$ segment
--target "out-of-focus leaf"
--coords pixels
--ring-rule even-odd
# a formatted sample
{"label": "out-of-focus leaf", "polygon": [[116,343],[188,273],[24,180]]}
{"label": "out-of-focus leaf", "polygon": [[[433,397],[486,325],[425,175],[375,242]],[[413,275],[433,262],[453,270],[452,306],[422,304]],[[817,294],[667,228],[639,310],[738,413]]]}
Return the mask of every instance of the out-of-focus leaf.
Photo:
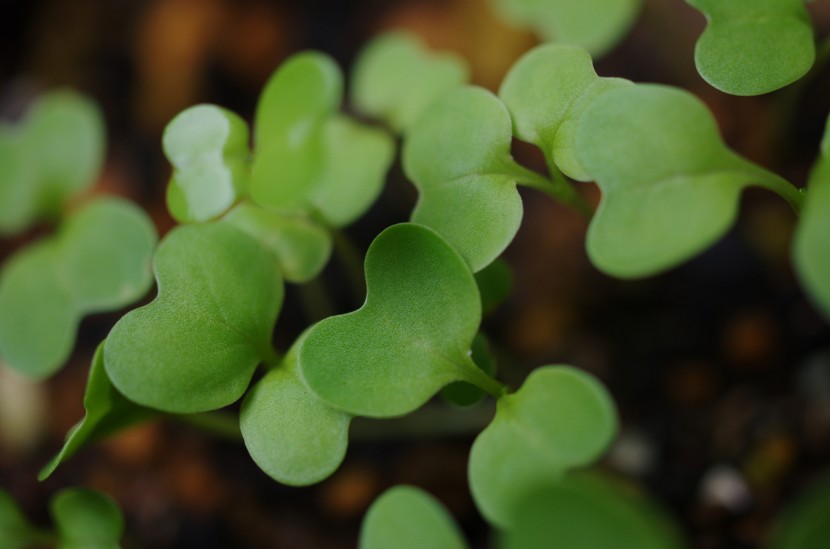
{"label": "out-of-focus leaf", "polygon": [[58,549],[119,549],[124,527],[124,520],[120,510],[112,499],[97,491],[79,488],[71,488],[57,493],[50,502],[50,510],[57,529],[59,538]]}

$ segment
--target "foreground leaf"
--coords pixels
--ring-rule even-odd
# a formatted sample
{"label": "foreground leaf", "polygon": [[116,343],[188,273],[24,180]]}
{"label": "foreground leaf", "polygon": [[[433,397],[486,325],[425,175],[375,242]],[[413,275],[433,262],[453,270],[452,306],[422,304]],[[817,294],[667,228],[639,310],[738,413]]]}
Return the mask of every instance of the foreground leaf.
{"label": "foreground leaf", "polygon": [[460,549],[468,547],[459,529],[452,518],[440,502],[421,489],[410,486],[396,486],[388,490],[375,500],[366,515],[362,524],[359,545],[359,549],[385,549],[393,547],[400,549]]}
{"label": "foreground leaf", "polygon": [[273,369],[255,385],[246,397],[241,410],[240,425],[245,444],[254,461],[271,477],[282,483],[297,486],[308,485],[321,481],[337,469],[345,456],[348,440],[348,430],[351,417],[332,408],[309,390],[299,375],[296,353],[292,348],[279,366]]}
{"label": "foreground leaf", "polygon": [[505,533],[503,549],[547,549],[551,547],[580,547],[626,549],[678,549],[683,546],[679,538],[676,526],[654,506],[637,494],[607,477],[569,474],[560,480],[536,487],[520,500],[514,510],[515,522],[513,527]]}
{"label": "foreground leaf", "polygon": [[593,55],[599,56],[607,52],[621,40],[633,24],[641,6],[643,0],[493,0],[501,13],[517,24],[533,28],[543,39],[577,45],[586,49]]}
{"label": "foreground leaf", "polygon": [[118,309],[146,294],[152,281],[149,266],[150,257],[156,241],[155,229],[145,213],[128,202],[113,198],[102,198],[91,202],[69,218],[56,237],[46,239],[24,249],[12,257],[4,267],[0,281],[0,352],[11,367],[32,377],[44,377],[56,371],[70,355],[79,320],[86,314]]}
{"label": "foreground leaf", "polygon": [[435,230],[458,250],[475,272],[481,270],[501,254],[514,237],[521,222],[523,210],[516,183],[528,176],[528,172],[513,161],[510,152],[512,137],[510,116],[501,101],[485,89],[466,86],[453,90],[432,106],[411,129],[404,142],[403,155],[404,170],[419,190],[419,199],[410,219]]}
{"label": "foreground leaf", "polygon": [[788,182],[740,157],[726,147],[719,135],[715,121],[705,105],[688,92],[660,85],[638,85],[613,89],[593,101],[581,118],[576,133],[576,145],[579,161],[596,180],[603,193],[602,200],[588,231],[587,250],[592,261],[601,271],[623,278],[646,276],[668,269],[696,255],[717,241],[732,225],[737,214],[740,192],[749,185],[764,186],[780,194],[796,206],[801,202],[801,194]]}
{"label": "foreground leaf", "polygon": [[227,211],[245,189],[248,177],[249,133],[247,124],[234,113],[213,105],[199,105],[189,108],[177,115],[165,128],[162,142],[165,153],[173,166],[174,172],[167,190],[167,200],[168,208],[175,219],[182,223],[207,221]]}
{"label": "foreground leaf", "polygon": [[428,50],[415,35],[403,32],[392,32],[377,37],[360,53],[353,71],[351,95],[357,109],[363,113],[383,120],[398,133],[406,132],[412,125],[433,102],[448,91],[468,81],[469,71],[465,63],[460,57],[443,52],[439,53]]}
{"label": "foreground leaf", "polygon": [[480,321],[481,311],[477,289],[472,275],[461,257],[442,239],[428,228],[413,224],[399,224],[386,229],[374,241],[367,252],[365,267],[368,292],[365,304],[358,311],[326,319],[310,329],[299,349],[299,362],[303,376],[313,391],[332,406],[355,415],[382,417],[402,415],[419,407],[445,385],[455,380],[466,380],[480,386],[495,383],[470,360],[469,350]]}
{"label": "foreground leaf", "polygon": [[696,43],[695,62],[700,74],[709,84],[727,93],[744,96],[767,93],[785,86],[801,78],[811,67],[815,58],[814,38],[809,16],[802,0],[732,0],[728,2],[721,0],[687,0],[688,3],[704,13],[708,21],[707,27]]}
{"label": "foreground leaf", "polygon": [[85,417],[68,432],[63,448],[43,467],[37,478],[42,481],[49,477],[55,469],[85,446],[107,437],[136,423],[152,418],[157,412],[139,406],[128,400],[113,387],[104,368],[102,343],[96,350],[90,369],[84,400]]}
{"label": "foreground leaf", "polygon": [[471,450],[469,466],[470,489],[479,509],[488,520],[502,527],[512,525],[517,518],[512,509],[528,491],[541,483],[560,478],[568,470],[592,463],[604,452],[616,434],[617,420],[613,403],[602,385],[591,376],[575,368],[564,366],[549,366],[535,369],[516,393],[503,396],[499,399],[495,418],[476,439]]}
{"label": "foreground leaf", "polygon": [[825,317],[830,318],[830,247],[830,130],[826,130],[821,146],[821,155],[810,176],[804,207],[794,236],[794,260],[801,282],[820,310],[824,311]]}
{"label": "foreground leaf", "polygon": [[108,336],[104,349],[106,371],[116,388],[131,400],[143,405],[168,412],[191,413],[216,409],[236,401],[246,389],[257,364],[272,360],[271,335],[283,298],[282,280],[274,262],[266,250],[250,237],[225,223],[183,226],[173,230],[159,246],[154,259],[154,268],[160,292],[153,302],[129,313],[120,319]]}
{"label": "foreground leaf", "polygon": [[63,490],[55,495],[50,502],[50,511],[58,531],[59,540],[58,549],[117,549],[124,530],[124,519],[118,507],[108,496],[92,490],[77,488]]}

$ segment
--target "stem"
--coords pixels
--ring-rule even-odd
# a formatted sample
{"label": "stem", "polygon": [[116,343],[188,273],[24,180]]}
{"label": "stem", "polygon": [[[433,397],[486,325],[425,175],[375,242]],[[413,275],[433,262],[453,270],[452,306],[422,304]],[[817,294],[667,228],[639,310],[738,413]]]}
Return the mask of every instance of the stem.
{"label": "stem", "polygon": [[330,231],[332,237],[334,248],[341,262],[345,268],[350,285],[358,303],[362,302],[366,294],[366,288],[364,274],[364,260],[358,248],[344,232],[334,228]]}
{"label": "stem", "polygon": [[552,162],[547,162],[551,176],[551,180],[536,172],[520,166],[517,179],[517,183],[529,188],[536,189],[561,202],[575,209],[589,219],[593,216],[593,212],[591,208],[559,169]]}
{"label": "stem", "polygon": [[171,414],[170,417],[180,422],[194,427],[225,440],[237,441],[242,440],[241,431],[239,425],[239,419],[237,416],[220,412],[215,412],[211,413],[205,412],[206,413],[186,414]]}
{"label": "stem", "polygon": [[328,294],[327,290],[318,277],[309,281],[297,287],[303,310],[309,322],[313,323],[333,315],[335,311]]}
{"label": "stem", "polygon": [[437,403],[430,404],[408,415],[389,419],[355,418],[350,429],[349,439],[357,441],[365,441],[399,439],[464,437],[477,433],[484,429],[492,419],[496,409],[491,401],[469,408],[465,408]]}
{"label": "stem", "polygon": [[802,209],[805,196],[805,191],[796,187],[786,179],[773,174],[772,178],[767,173],[764,177],[759,177],[755,184],[774,192],[787,201],[790,206],[797,215],[801,214]]}
{"label": "stem", "polygon": [[260,354],[261,360],[268,370],[278,367],[282,361],[282,356],[270,345],[263,346],[260,350]]}
{"label": "stem", "polygon": [[455,366],[460,369],[464,376],[464,380],[474,385],[497,399],[507,393],[507,387],[485,372],[476,364],[469,355],[465,355],[465,359],[461,362],[454,362]]}

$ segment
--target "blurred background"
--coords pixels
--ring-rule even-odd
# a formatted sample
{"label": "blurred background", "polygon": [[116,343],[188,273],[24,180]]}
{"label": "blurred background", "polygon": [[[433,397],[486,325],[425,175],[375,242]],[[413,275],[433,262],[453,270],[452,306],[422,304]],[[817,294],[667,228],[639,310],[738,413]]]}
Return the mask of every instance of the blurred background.
{"label": "blurred background", "polygon": [[[533,191],[524,191],[526,220],[505,256],[514,273],[513,294],[484,324],[499,360],[500,377],[515,388],[534,366],[567,362],[589,370],[608,384],[621,412],[623,429],[603,466],[637,481],[676,517],[694,548],[755,548],[765,540],[770,522],[794,496],[818,477],[830,460],[830,329],[804,297],[790,266],[789,247],[795,219],[785,202],[760,190],[745,193],[739,223],[724,239],[701,256],[661,276],[635,281],[615,281],[592,268],[584,253],[585,219]],[[194,103],[215,102],[251,120],[260,88],[275,68],[290,54],[312,47],[332,55],[347,72],[360,48],[377,33],[397,27],[412,30],[431,46],[459,53],[471,64],[474,83],[495,90],[509,66],[538,41],[531,32],[500,22],[485,0],[309,0],[305,2],[244,0],[1,0],[0,5],[0,117],[14,121],[41,91],[67,85],[92,96],[104,109],[109,135],[107,163],[94,192],[128,196],[150,212],[162,234],[173,226],[163,200],[170,169],[160,149],[161,130],[175,114]],[[466,483],[466,460],[472,439],[493,413],[488,407],[462,412],[467,429],[430,433],[423,420],[384,427],[358,423],[345,463],[328,481],[303,489],[280,486],[257,468],[240,442],[215,438],[188,426],[163,421],[140,426],[79,453],[43,484],[36,481],[37,471],[60,447],[67,430],[83,416],[83,395],[91,354],[120,314],[91,316],[83,321],[71,364],[45,383],[32,383],[0,367],[0,481],[34,521],[48,525],[47,498],[59,488],[80,485],[104,490],[119,502],[128,520],[125,546],[163,548],[353,547],[366,506],[388,485],[411,483],[433,492],[458,518],[474,547],[487,547],[492,534],[473,506]],[[815,158],[830,101],[830,69],[820,64],[799,83],[762,97],[738,98],[713,90],[695,73],[693,44],[705,25],[703,17],[680,0],[646,0],[632,32],[596,65],[600,75],[683,86],[703,99],[713,109],[727,143],[740,153],[802,186]],[[347,232],[363,250],[384,226],[407,219],[417,195],[396,164],[379,203]],[[297,289],[291,289],[277,328],[277,343],[283,350],[309,321],[300,309]],[[354,308],[335,259],[322,276],[343,312]],[[809,7],[819,39],[830,35],[830,3],[813,1]],[[544,170],[542,158],[532,147],[516,143],[513,154],[525,165]],[[44,232],[40,229],[0,243],[0,260]],[[599,196],[592,183],[579,188],[595,204]]]}

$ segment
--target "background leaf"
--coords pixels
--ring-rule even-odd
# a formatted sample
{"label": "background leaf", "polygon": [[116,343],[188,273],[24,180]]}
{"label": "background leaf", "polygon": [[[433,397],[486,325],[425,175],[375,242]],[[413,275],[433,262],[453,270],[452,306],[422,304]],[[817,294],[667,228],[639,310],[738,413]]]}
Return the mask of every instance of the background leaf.
{"label": "background leaf", "polygon": [[447,383],[461,379],[478,383],[487,376],[471,361],[468,352],[480,321],[481,310],[476,286],[471,273],[462,259],[447,243],[431,230],[414,224],[399,224],[386,229],[374,241],[367,252],[365,267],[368,292],[365,304],[358,311],[325,319],[310,329],[299,350],[299,361],[303,376],[314,392],[331,405],[354,415],[385,417],[405,414],[419,407]]}
{"label": "background leaf", "polygon": [[59,538],[58,549],[117,549],[124,530],[124,519],[117,505],[106,495],[89,489],[73,488],[63,490],[55,495],[50,502],[50,510],[58,531]]}
{"label": "background leaf", "polygon": [[581,163],[596,180],[603,193],[602,200],[589,228],[586,246],[592,262],[603,272],[623,278],[651,275],[679,264],[710,246],[728,230],[736,218],[740,193],[747,186],[755,184],[770,188],[789,198],[800,193],[789,183],[743,159],[728,149],[720,138],[715,121],[705,105],[686,91],[658,85],[638,85],[613,89],[593,101],[582,117],[576,132],[577,155]]}
{"label": "background leaf", "polygon": [[251,177],[251,195],[261,205],[279,208],[292,207],[303,201],[317,177],[325,155],[323,131],[325,122],[331,117],[339,106],[342,94],[342,76],[336,63],[324,54],[316,52],[302,52],[285,61],[268,81],[260,97],[254,122],[254,158]]}
{"label": "background leaf", "polygon": [[670,549],[683,547],[675,525],[655,507],[640,495],[607,477],[569,474],[560,480],[538,487],[519,502],[514,510],[515,524],[504,536],[502,545],[503,549],[546,549],[552,547],[581,547],[627,549]]}
{"label": "background leaf", "polygon": [[378,497],[369,509],[362,524],[359,545],[359,549],[384,549],[394,547],[398,549],[461,549],[467,547],[462,534],[452,518],[440,502],[421,489],[410,486],[394,486]]}
{"label": "background leaf", "polygon": [[55,469],[85,446],[107,437],[134,424],[151,418],[158,413],[139,406],[128,400],[113,387],[105,371],[103,360],[103,342],[96,350],[90,369],[84,400],[85,415],[82,420],[71,429],[67,435],[65,443],[60,452],[45,465],[38,475],[38,479],[42,481],[49,477]]}
{"label": "background leaf", "polygon": [[464,60],[456,55],[443,52],[431,52],[416,35],[404,32],[392,32],[376,37],[360,53],[353,69],[351,95],[356,108],[361,112],[384,121],[397,133],[405,133],[430,105],[430,104],[450,90],[469,81],[469,70]]}
{"label": "background leaf", "polygon": [[128,202],[114,198],[100,198],[90,203],[69,218],[56,236],[41,241],[18,252],[6,263],[0,276],[0,352],[14,369],[33,377],[44,377],[56,371],[70,355],[79,321],[85,314],[117,309],[137,299],[146,293],[152,281],[149,266],[150,257],[156,241],[155,229],[145,213]]}
{"label": "background leaf", "polygon": [[331,256],[332,246],[331,236],[326,229],[302,214],[282,213],[264,208],[251,203],[241,203],[222,219],[255,239],[271,253],[283,276],[289,282],[304,282],[315,278],[323,269]]}
{"label": "background leaf", "polygon": [[827,129],[821,145],[821,155],[810,176],[806,198],[794,238],[793,256],[795,265],[802,284],[819,309],[823,311],[826,317],[830,319],[830,243],[830,129]]}
{"label": "background leaf", "polygon": [[722,91],[735,95],[757,95],[774,91],[799,79],[811,68],[815,58],[815,50],[813,32],[803,0],[734,0],[727,2],[720,0],[686,0],[707,16],[708,25],[695,46],[695,62],[699,73],[709,84]]}
{"label": "background leaf", "polygon": [[0,166],[2,166],[2,177],[0,177],[0,235],[14,235],[26,229],[34,220],[38,214],[37,205],[37,184],[35,164],[29,160],[29,152],[16,129],[0,123]]}
{"label": "background leaf", "polygon": [[160,292],[153,302],[122,317],[109,334],[104,349],[106,371],[116,388],[134,402],[167,412],[190,413],[216,409],[236,401],[246,389],[257,364],[272,359],[271,336],[283,297],[282,281],[274,262],[266,250],[249,236],[228,224],[184,225],[171,231],[158,248],[153,261]]}
{"label": "background leaf", "polygon": [[594,56],[600,56],[615,46],[625,35],[634,22],[641,6],[643,0],[492,0],[498,11],[516,24],[530,27],[546,40],[578,45],[586,49]]}
{"label": "background leaf", "polygon": [[415,124],[405,139],[403,151],[404,170],[419,190],[419,199],[410,219],[435,230],[458,250],[474,271],[479,271],[498,257],[512,240],[520,225],[523,211],[520,197],[515,185],[524,172],[513,160],[510,153],[512,134],[510,117],[504,105],[492,94],[483,89],[467,86],[450,92],[432,106]]}
{"label": "background leaf", "polygon": [[471,450],[468,472],[471,491],[479,509],[489,521],[502,527],[512,525],[517,517],[513,513],[514,507],[529,490],[551,479],[557,479],[570,469],[590,464],[604,452],[616,434],[617,420],[613,402],[603,386],[591,376],[575,368],[564,366],[547,366],[535,369],[516,393],[503,396],[499,399],[495,418],[476,439]]}
{"label": "background leaf", "polygon": [[228,110],[212,105],[197,105],[180,112],[165,128],[162,141],[165,154],[175,169],[167,190],[167,204],[172,216],[181,223],[207,221],[227,211],[247,187],[249,146],[249,130],[244,120]]}
{"label": "background leaf", "polygon": [[321,481],[337,469],[345,456],[348,440],[348,430],[351,417],[332,408],[313,393],[305,384],[299,375],[296,354],[292,348],[279,366],[269,371],[262,380],[256,383],[244,400],[240,417],[240,425],[245,444],[254,461],[271,477],[282,483],[296,486],[312,484]]}
{"label": "background leaf", "polygon": [[37,533],[23,514],[14,500],[4,490],[0,489],[0,547],[11,549],[26,549],[32,546],[38,538]]}
{"label": "background leaf", "polygon": [[823,549],[830,538],[830,485],[830,476],[825,475],[816,482],[812,483],[798,498],[777,517],[773,526],[771,538],[766,546],[772,549]]}

